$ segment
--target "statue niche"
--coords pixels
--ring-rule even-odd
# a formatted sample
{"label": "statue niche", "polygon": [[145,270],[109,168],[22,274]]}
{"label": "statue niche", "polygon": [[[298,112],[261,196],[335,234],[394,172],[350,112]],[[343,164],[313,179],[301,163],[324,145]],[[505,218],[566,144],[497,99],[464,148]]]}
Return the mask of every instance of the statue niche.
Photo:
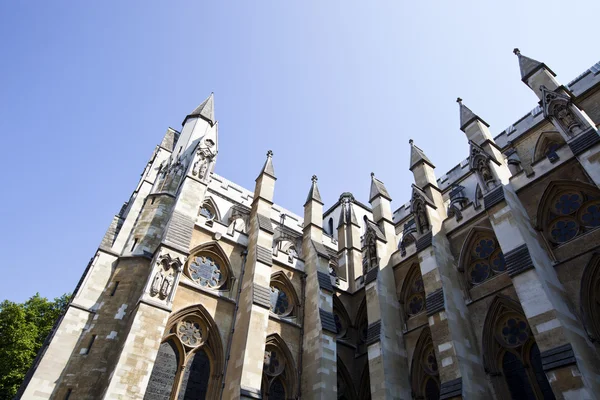
{"label": "statue niche", "polygon": [[174,260],[168,255],[162,255],[159,259],[156,266],[156,271],[152,279],[149,291],[151,297],[156,297],[161,300],[168,299],[172,293],[176,278],[176,274],[181,270],[181,263],[178,258]]}

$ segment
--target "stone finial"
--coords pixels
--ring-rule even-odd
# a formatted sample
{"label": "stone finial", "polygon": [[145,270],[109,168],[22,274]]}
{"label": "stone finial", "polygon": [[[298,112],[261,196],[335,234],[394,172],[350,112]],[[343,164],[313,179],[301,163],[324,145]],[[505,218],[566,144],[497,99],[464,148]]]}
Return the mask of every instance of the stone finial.
{"label": "stone finial", "polygon": [[459,97],[457,97],[456,102],[460,104],[462,104],[463,99]]}
{"label": "stone finial", "polygon": [[261,174],[265,174],[271,176],[271,177],[276,179],[274,171],[272,159],[273,155],[273,151],[272,150],[268,150],[267,154],[267,158],[263,167]]}
{"label": "stone finial", "polygon": [[271,158],[273,156],[273,152],[272,150],[268,150],[266,156],[267,154],[267,157]]}
{"label": "stone finial", "polygon": [[521,54],[520,50],[518,49],[520,48],[514,48],[513,53],[518,56]]}
{"label": "stone finial", "polygon": [[371,172],[370,175],[373,179],[375,175],[374,172]]}
{"label": "stone finial", "polygon": [[312,183],[311,187],[308,194],[305,204],[305,206],[312,200],[316,201],[322,204],[323,204],[319,190],[317,184],[318,179],[316,175],[313,175],[311,179]]}
{"label": "stone finial", "polygon": [[412,145],[413,145],[414,142],[413,139],[409,139],[409,144]]}
{"label": "stone finial", "polygon": [[312,182],[315,183],[318,181],[318,177],[315,175],[313,175],[311,179]]}

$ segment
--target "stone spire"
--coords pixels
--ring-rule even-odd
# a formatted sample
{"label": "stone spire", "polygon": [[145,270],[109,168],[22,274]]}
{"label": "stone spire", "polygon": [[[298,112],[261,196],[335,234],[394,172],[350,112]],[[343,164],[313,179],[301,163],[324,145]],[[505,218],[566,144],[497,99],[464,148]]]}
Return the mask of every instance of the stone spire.
{"label": "stone spire", "polygon": [[465,132],[465,128],[474,121],[478,120],[487,127],[489,127],[489,125],[469,108],[463,104],[462,98],[458,97],[456,101],[459,105],[460,121],[460,129]]}
{"label": "stone spire", "polygon": [[272,150],[268,150],[267,154],[267,158],[259,176],[265,174],[273,178],[274,179],[276,179],[273,166],[272,160],[273,154]]}
{"label": "stone spire", "polygon": [[410,138],[409,143],[411,145],[410,164],[409,170],[410,168],[411,172],[416,166],[422,162],[427,164],[434,168],[436,167],[433,164],[424,153],[422,149],[414,145],[414,141]]}
{"label": "stone spire", "polygon": [[523,55],[521,54],[520,49],[516,48],[512,51],[518,57],[521,76],[523,82],[527,82],[527,79],[532,75],[539,69],[544,68],[548,69],[555,77],[556,75],[543,63]]}
{"label": "stone spire", "polygon": [[344,225],[351,224],[359,226],[353,207],[354,197],[351,192],[344,192],[340,197],[339,201],[342,206],[342,208],[338,222],[338,228]]}
{"label": "stone spire", "polygon": [[182,124],[183,126],[188,118],[199,117],[205,120],[211,124],[211,127],[215,123],[214,112],[214,93],[211,92],[208,98],[201,103],[196,109],[186,116]]}
{"label": "stone spire", "polygon": [[369,202],[371,202],[377,197],[381,196],[390,201],[392,200],[387,190],[382,182],[375,177],[373,171],[371,174],[371,179],[370,198]]}
{"label": "stone spire", "polygon": [[555,80],[556,75],[546,64],[522,55],[519,49],[515,48],[513,52],[518,58],[521,77],[522,81],[535,92],[538,97],[542,99],[543,95],[540,88],[544,86],[552,91],[557,89],[560,85],[556,79]]}
{"label": "stone spire", "polygon": [[322,204],[323,204],[319,191],[317,184],[318,179],[316,175],[313,175],[311,179],[312,181],[312,185],[309,191],[305,204],[312,200],[313,200]]}

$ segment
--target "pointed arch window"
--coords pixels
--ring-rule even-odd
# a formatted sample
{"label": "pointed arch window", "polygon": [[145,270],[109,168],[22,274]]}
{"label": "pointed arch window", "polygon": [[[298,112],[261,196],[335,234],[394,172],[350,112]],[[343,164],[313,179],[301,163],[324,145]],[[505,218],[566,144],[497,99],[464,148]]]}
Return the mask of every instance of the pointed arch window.
{"label": "pointed arch window", "polygon": [[473,228],[469,234],[461,250],[460,267],[464,274],[466,279],[470,286],[478,285],[493,277],[506,272],[506,264],[503,253],[494,233],[491,229],[481,228]]}
{"label": "pointed arch window", "polygon": [[555,398],[550,385],[543,370],[539,348],[536,343],[527,320],[523,314],[519,304],[512,300],[503,296],[497,296],[492,303],[484,324],[483,347],[485,369],[492,377],[492,382],[500,397],[527,400],[546,399],[551,400]]}
{"label": "pointed arch window", "polygon": [[337,361],[337,400],[356,400],[356,390],[355,390],[352,378],[346,367],[340,358],[338,356]]}
{"label": "pointed arch window", "polygon": [[271,292],[270,305],[270,311],[274,314],[280,317],[297,317],[297,309],[299,306],[299,301],[295,290],[291,282],[283,271],[278,271],[271,276],[270,288]]}
{"label": "pointed arch window", "polygon": [[415,398],[419,398],[429,400],[438,400],[440,395],[440,381],[437,360],[429,328],[424,328],[417,342],[411,366],[411,380],[412,390],[415,395]]}
{"label": "pointed arch window", "polygon": [[581,282],[580,299],[581,306],[586,329],[590,338],[596,342],[600,341],[600,254],[596,253],[589,262],[584,271]]}
{"label": "pointed arch window", "polygon": [[547,132],[542,132],[535,145],[533,162],[539,161],[547,157],[551,162],[558,160],[558,156],[556,153],[557,150],[565,144],[565,142],[560,133],[555,131],[545,131]]}
{"label": "pointed arch window", "polygon": [[542,229],[546,239],[555,246],[568,242],[583,234],[600,227],[600,191],[594,186],[585,183],[566,181],[556,181],[549,184],[542,197],[538,211],[538,227]]}
{"label": "pointed arch window", "polygon": [[221,221],[220,213],[216,204],[212,198],[208,197],[202,204],[198,211],[198,215],[206,218],[208,225],[212,225],[212,221]]}
{"label": "pointed arch window", "polygon": [[333,295],[333,308],[334,320],[336,327],[337,332],[336,339],[348,339],[348,329],[350,325],[350,319],[348,314],[343,304],[338,297],[339,296]]}
{"label": "pointed arch window", "polygon": [[195,399],[210,399],[218,397],[221,384],[220,375],[214,371],[222,371],[224,359],[220,335],[213,319],[202,306],[195,306],[180,311],[172,316],[167,324],[167,330],[156,357],[144,398],[148,400],[159,398],[188,400]]}
{"label": "pointed arch window", "polygon": [[268,400],[283,400],[295,398],[297,390],[297,374],[294,362],[288,347],[281,337],[277,334],[273,334],[267,338],[265,347],[263,367],[262,389],[263,399]]}
{"label": "pointed arch window", "polygon": [[418,264],[413,264],[410,268],[404,281],[401,296],[402,301],[406,318],[410,318],[425,312],[425,291],[420,269]]}
{"label": "pointed arch window", "polygon": [[192,253],[187,261],[185,271],[186,275],[190,278],[197,284],[203,288],[215,290],[228,290],[233,276],[228,260],[222,249],[215,242],[202,246]]}

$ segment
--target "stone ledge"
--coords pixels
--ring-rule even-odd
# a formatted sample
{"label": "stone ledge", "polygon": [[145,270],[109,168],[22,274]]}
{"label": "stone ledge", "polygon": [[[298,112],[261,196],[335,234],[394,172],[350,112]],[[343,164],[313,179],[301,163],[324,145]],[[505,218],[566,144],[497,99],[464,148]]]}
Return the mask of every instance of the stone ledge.
{"label": "stone ledge", "polygon": [[576,364],[576,360],[574,354],[571,344],[566,344],[552,349],[541,352],[541,358],[543,370],[546,372],[553,369],[571,365]]}
{"label": "stone ledge", "polygon": [[426,308],[428,317],[445,310],[445,305],[443,293],[443,289],[441,288],[426,296]]}
{"label": "stone ledge", "polygon": [[337,328],[335,324],[335,321],[333,313],[324,310],[320,308],[319,307],[319,312],[321,320],[322,327],[323,329],[332,333],[337,334]]}
{"label": "stone ledge", "polygon": [[432,232],[430,231],[416,240],[416,251],[419,252],[427,248],[432,245]]}
{"label": "stone ledge", "polygon": [[256,283],[253,283],[253,291],[252,300],[253,304],[257,305],[264,308],[271,309],[271,289]]}
{"label": "stone ledge", "polygon": [[525,243],[516,248],[504,254],[508,275],[511,277],[513,277],[534,268],[529,251]]}
{"label": "stone ledge", "polygon": [[490,192],[485,195],[483,199],[484,203],[484,208],[486,211],[496,205],[500,203],[504,200],[504,191],[503,186],[499,186]]}
{"label": "stone ledge", "polygon": [[576,156],[582,153],[599,142],[600,142],[600,137],[594,128],[590,127],[586,132],[582,133],[576,137],[571,141],[568,144],[572,151],[575,156]]}
{"label": "stone ledge", "polygon": [[269,250],[269,249],[259,245],[257,245],[256,248],[256,260],[261,262],[269,266],[272,266],[272,254],[273,256],[272,250]]}
{"label": "stone ledge", "polygon": [[331,280],[330,275],[320,271],[317,271],[317,275],[319,286],[322,290],[327,290],[325,291],[333,292],[333,287],[331,283]]}
{"label": "stone ledge", "polygon": [[368,271],[366,275],[365,276],[365,282],[364,284],[366,285],[376,280],[379,271],[380,270],[376,267]]}
{"label": "stone ledge", "polygon": [[439,399],[442,400],[448,399],[459,396],[462,396],[462,378],[458,378],[453,380],[442,383],[440,389],[440,395]]}
{"label": "stone ledge", "polygon": [[380,341],[381,327],[381,320],[378,320],[368,326],[367,333],[366,342],[367,346]]}

